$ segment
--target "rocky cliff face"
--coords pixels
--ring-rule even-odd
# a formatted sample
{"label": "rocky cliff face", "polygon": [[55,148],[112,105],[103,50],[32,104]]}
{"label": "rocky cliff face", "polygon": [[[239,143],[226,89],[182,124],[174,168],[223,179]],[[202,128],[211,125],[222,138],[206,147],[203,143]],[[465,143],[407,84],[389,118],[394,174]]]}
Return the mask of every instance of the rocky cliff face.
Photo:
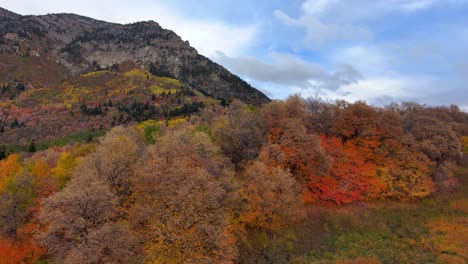
{"label": "rocky cliff face", "polygon": [[40,85],[45,83],[41,80],[35,79],[17,67],[12,67],[15,55],[19,61],[21,57],[27,57],[42,67],[37,67],[37,71],[42,72],[45,64],[48,71],[38,75],[56,74],[57,78],[47,78],[49,84],[52,79],[65,79],[71,76],[94,70],[100,67],[117,67],[121,62],[132,61],[141,67],[148,67],[154,74],[173,77],[178,79],[198,90],[215,98],[234,99],[239,99],[245,102],[257,105],[270,101],[266,96],[221,66],[204,57],[172,31],[164,29],[155,22],[151,21],[124,25],[100,21],[72,14],[54,14],[42,16],[21,16],[0,8],[0,70],[9,70],[8,74],[0,72],[0,81],[7,81],[14,76],[22,76],[25,80]]}

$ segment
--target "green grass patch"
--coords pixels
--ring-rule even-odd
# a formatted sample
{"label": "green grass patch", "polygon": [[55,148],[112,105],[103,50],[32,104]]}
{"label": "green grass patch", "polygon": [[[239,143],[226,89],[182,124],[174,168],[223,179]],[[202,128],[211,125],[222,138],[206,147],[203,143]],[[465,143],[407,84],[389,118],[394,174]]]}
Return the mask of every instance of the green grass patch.
{"label": "green grass patch", "polygon": [[[80,143],[89,142],[97,138],[101,137],[105,135],[106,131],[102,130],[92,132],[90,131],[85,131],[69,135],[65,137],[54,139],[49,141],[37,142],[35,143],[35,147],[36,151],[40,151],[45,150],[51,147],[57,146],[61,147],[73,142]],[[4,146],[6,153],[30,152],[30,144],[26,145],[21,145],[13,144]]]}
{"label": "green grass patch", "polygon": [[92,131],[94,132],[89,131],[81,132],[67,136],[65,137],[39,143],[37,145],[38,150],[44,150],[53,146],[64,146],[72,142],[77,142],[81,143],[85,142],[89,142],[96,138],[101,137],[105,135],[106,131],[102,130],[97,130],[99,131]]}

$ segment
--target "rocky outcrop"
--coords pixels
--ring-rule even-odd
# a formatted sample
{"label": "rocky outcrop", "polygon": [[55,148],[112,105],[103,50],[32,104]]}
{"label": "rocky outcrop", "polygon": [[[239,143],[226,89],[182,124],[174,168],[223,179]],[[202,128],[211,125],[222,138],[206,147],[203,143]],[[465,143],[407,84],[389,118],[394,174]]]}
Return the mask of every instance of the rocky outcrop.
{"label": "rocky outcrop", "polygon": [[125,61],[133,61],[142,67],[150,67],[155,74],[164,75],[176,78],[206,94],[211,95],[216,98],[223,98],[228,100],[239,99],[245,102],[257,105],[270,101],[267,97],[244,81],[221,66],[201,55],[185,41],[172,31],[164,29],[155,21],[141,22],[124,25],[106,22],[72,14],[53,14],[41,16],[21,16],[0,8],[0,52],[22,56],[36,56],[66,66],[71,76],[92,70],[98,67],[109,67]]}

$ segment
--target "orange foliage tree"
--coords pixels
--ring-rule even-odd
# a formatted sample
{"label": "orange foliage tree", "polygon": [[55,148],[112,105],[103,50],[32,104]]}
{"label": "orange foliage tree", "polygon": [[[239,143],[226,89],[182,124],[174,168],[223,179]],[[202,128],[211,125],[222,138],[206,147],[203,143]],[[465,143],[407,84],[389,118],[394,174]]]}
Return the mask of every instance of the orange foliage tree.
{"label": "orange foliage tree", "polygon": [[42,175],[46,174],[41,164],[37,167],[27,168],[16,154],[12,154],[5,160],[0,163],[0,175],[1,179],[0,194],[3,198],[0,202],[0,257],[1,263],[33,263],[44,255],[44,251],[41,247],[37,246],[33,238],[36,227],[28,224],[33,217],[33,208],[35,203],[37,203],[37,181],[30,171]]}
{"label": "orange foliage tree", "polygon": [[20,169],[22,165],[20,158],[17,154],[11,154],[13,155],[9,155],[7,159],[2,161],[0,161],[0,190],[4,189],[4,185],[8,179],[16,174]]}
{"label": "orange foliage tree", "polygon": [[247,168],[244,174],[244,182],[241,191],[241,195],[244,199],[245,203],[245,210],[240,218],[247,227],[271,230],[282,228],[300,217],[302,209],[300,199],[301,190],[296,181],[290,173],[279,168],[273,167],[270,168],[260,161],[256,161]]}
{"label": "orange foliage tree", "polygon": [[376,169],[376,174],[379,180],[372,191],[380,198],[403,199],[413,197],[421,197],[430,194],[434,189],[434,184],[429,176],[431,167],[429,160],[419,151],[416,143],[410,134],[404,132],[403,127],[403,122],[399,113],[391,109],[383,110],[379,110],[367,105],[362,102],[358,102],[346,106],[335,121],[332,129],[334,133],[343,139],[346,146],[351,144],[356,147],[356,151],[363,157],[363,162],[375,165]]}
{"label": "orange foliage tree", "polygon": [[27,257],[29,250],[26,246],[22,245],[18,245],[12,242],[11,240],[3,238],[0,237],[0,263],[5,264],[11,264],[26,263],[25,261]]}
{"label": "orange foliage tree", "polygon": [[307,184],[309,191],[306,197],[308,201],[321,201],[335,203],[339,204],[344,203],[349,203],[358,200],[362,200],[378,187],[378,181],[375,176],[376,168],[374,164],[364,161],[364,159],[359,153],[354,145],[350,143],[345,146],[339,138],[322,136],[321,141],[322,147],[326,153],[331,156],[331,164],[325,175],[312,175]]}
{"label": "orange foliage tree", "polygon": [[329,158],[323,151],[320,145],[320,141],[318,136],[308,133],[304,123],[305,117],[304,106],[300,98],[296,97],[291,97],[285,102],[275,102],[266,107],[265,112],[266,118],[269,128],[268,142],[261,151],[259,159],[270,166],[274,166],[289,170],[300,184],[305,187],[311,175],[323,175],[329,165]]}

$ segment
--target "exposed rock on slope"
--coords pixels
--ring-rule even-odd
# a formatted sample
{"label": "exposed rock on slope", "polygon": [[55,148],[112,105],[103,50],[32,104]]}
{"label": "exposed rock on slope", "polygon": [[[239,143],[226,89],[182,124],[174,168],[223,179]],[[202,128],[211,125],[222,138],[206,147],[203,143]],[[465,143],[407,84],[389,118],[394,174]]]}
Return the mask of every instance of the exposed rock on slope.
{"label": "exposed rock on slope", "polygon": [[[239,99],[245,102],[258,105],[270,101],[267,97],[244,81],[221,66],[204,57],[172,31],[164,29],[155,22],[141,22],[125,25],[110,23],[72,14],[55,14],[40,16],[21,16],[0,8],[0,73],[0,82],[6,82],[15,77],[37,85],[48,85],[52,82],[62,80],[74,75],[90,71],[100,67],[110,67],[125,61],[133,61],[141,66],[150,67],[152,72],[158,75],[174,77],[202,92],[216,98],[233,99]],[[25,65],[21,58],[28,58],[33,65]],[[54,75],[55,77],[45,78],[45,76]],[[13,63],[17,57],[18,64]]]}

